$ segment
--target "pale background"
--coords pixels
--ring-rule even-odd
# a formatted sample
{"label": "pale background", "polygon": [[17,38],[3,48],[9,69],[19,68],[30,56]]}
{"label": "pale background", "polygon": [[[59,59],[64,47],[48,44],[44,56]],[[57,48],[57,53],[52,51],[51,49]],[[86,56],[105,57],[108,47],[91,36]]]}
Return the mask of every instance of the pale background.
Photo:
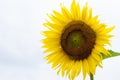
{"label": "pale background", "polygon": [[[40,48],[41,44],[39,40],[43,39],[40,35],[41,30],[43,30],[43,28],[42,23],[46,17],[45,13],[53,11],[51,10],[54,9],[60,10],[59,6],[60,2],[62,2],[68,7],[70,4],[71,0],[0,0],[0,80],[67,80],[67,78],[62,78],[61,76],[57,76],[55,71],[50,68],[50,65],[46,64],[46,61],[44,61],[43,56],[43,50]],[[116,27],[114,31],[112,32],[115,36],[115,37],[111,39],[112,47],[107,47],[110,49],[120,52],[120,8],[120,0],[80,0],[81,4],[85,4],[86,1],[88,1],[89,5],[89,6],[93,8],[93,14],[96,15],[100,15],[99,19],[103,22],[107,23],[109,27],[110,26],[115,25]],[[120,57],[117,57],[109,59],[103,61],[103,69],[97,68],[96,74],[95,76],[95,80],[119,80],[120,78]],[[75,79],[78,80],[82,80],[81,76]],[[89,80],[89,77],[87,77],[87,80]]]}

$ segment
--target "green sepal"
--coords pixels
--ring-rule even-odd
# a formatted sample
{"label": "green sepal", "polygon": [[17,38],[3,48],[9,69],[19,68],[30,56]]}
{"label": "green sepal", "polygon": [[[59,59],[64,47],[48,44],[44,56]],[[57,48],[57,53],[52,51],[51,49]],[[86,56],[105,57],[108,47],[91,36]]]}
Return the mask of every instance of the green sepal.
{"label": "green sepal", "polygon": [[102,54],[102,58],[105,59],[112,58],[113,57],[120,56],[120,53],[118,52],[113,51],[111,50],[107,50],[112,54],[110,55],[106,55]]}

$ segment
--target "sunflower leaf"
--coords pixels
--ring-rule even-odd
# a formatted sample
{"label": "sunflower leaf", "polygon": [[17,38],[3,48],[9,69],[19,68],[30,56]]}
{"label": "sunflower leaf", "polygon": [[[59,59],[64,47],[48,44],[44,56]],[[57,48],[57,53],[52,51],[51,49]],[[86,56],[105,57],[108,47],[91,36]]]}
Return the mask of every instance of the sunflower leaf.
{"label": "sunflower leaf", "polygon": [[118,52],[113,51],[111,50],[107,50],[112,54],[109,56],[102,54],[102,58],[105,59],[112,58],[113,57],[120,56],[120,53]]}

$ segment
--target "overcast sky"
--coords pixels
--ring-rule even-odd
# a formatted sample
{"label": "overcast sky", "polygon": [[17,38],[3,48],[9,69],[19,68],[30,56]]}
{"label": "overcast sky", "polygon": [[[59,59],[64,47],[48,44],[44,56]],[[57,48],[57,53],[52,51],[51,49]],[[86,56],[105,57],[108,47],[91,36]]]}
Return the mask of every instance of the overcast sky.
{"label": "overcast sky", "polygon": [[[50,68],[50,65],[46,64],[46,61],[44,61],[43,56],[43,49],[40,48],[41,45],[40,41],[42,38],[40,34],[40,32],[44,29],[42,24],[44,21],[46,17],[46,13],[52,11],[52,9],[55,9],[60,10],[59,6],[60,2],[64,3],[67,7],[70,5],[71,0],[0,0],[0,80],[67,80],[67,78],[62,78],[61,76],[57,76],[55,71]],[[107,23],[108,27],[109,26],[115,25],[116,27],[114,31],[112,33],[116,36],[111,39],[112,47],[107,47],[110,49],[120,52],[120,5],[120,1],[118,0],[81,0],[80,1],[82,5],[87,1],[88,1],[89,5],[89,6],[93,8],[93,14],[96,15],[100,15],[99,19],[103,22]],[[95,78],[95,80],[119,80],[120,78],[119,73],[120,75],[120,57],[117,57],[103,61],[103,69],[97,68]],[[75,79],[78,80],[82,79],[80,75],[79,77]],[[87,80],[89,80],[89,77],[87,77]]]}

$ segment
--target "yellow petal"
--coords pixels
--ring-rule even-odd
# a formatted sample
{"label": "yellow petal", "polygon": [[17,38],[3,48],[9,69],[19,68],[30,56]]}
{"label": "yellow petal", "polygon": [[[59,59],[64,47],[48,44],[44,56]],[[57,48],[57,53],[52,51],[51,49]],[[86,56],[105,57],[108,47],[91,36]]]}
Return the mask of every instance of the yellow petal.
{"label": "yellow petal", "polygon": [[85,3],[87,4],[83,7],[82,12],[82,20],[85,20],[88,16],[88,12],[87,14],[88,10],[88,3]]}
{"label": "yellow petal", "polygon": [[90,8],[89,11],[89,19],[93,18],[92,17],[92,8]]}
{"label": "yellow petal", "polygon": [[52,23],[48,21],[45,21],[47,22],[43,24],[44,26],[51,30],[53,30],[59,33],[61,33],[61,32],[63,28],[63,26],[59,24],[55,23]]}
{"label": "yellow petal", "polygon": [[92,29],[95,29],[94,25],[98,25],[99,21],[97,20],[98,18],[98,16],[96,16],[92,18],[88,21],[88,26],[89,24],[91,28],[92,26]]}
{"label": "yellow petal", "polygon": [[103,44],[101,45],[106,44],[111,45],[109,40],[103,40],[97,39],[96,42],[96,44],[100,45]]}
{"label": "yellow petal", "polygon": [[99,62],[102,60],[100,56],[96,53],[92,53],[92,56]]}
{"label": "yellow petal", "polygon": [[70,12],[66,9],[67,8],[61,5],[61,10],[64,17],[65,15],[66,19],[67,17],[69,21],[71,19],[71,15]]}
{"label": "yellow petal", "polygon": [[77,13],[77,6],[75,2],[75,0],[73,0],[71,6],[70,10],[72,15],[72,19],[75,20],[77,20],[77,16],[78,18]]}
{"label": "yellow petal", "polygon": [[[59,51],[59,55],[53,60],[55,62],[51,65],[53,66],[51,67],[55,69],[57,66],[57,65],[61,64],[62,59],[64,59],[65,55],[60,52]],[[62,64],[63,64],[63,63],[62,62]]]}
{"label": "yellow petal", "polygon": [[64,23],[69,20],[64,16],[58,12],[53,10],[54,15],[57,16],[57,20],[58,19],[62,22]]}
{"label": "yellow petal", "polygon": [[47,15],[51,20],[53,23],[59,24],[63,24],[65,22],[61,20],[57,17],[53,15]]}
{"label": "yellow petal", "polygon": [[60,38],[60,34],[57,33],[53,31],[45,31],[42,33],[45,37],[46,36],[49,38]]}
{"label": "yellow petal", "polygon": [[82,62],[82,69],[83,75],[83,79],[85,79],[87,71],[86,70],[86,63],[84,59]]}
{"label": "yellow petal", "polygon": [[91,56],[88,57],[88,62],[91,68],[90,67],[90,72],[93,74],[95,74],[96,66],[97,65],[94,60],[93,60]]}
{"label": "yellow petal", "polygon": [[82,15],[81,14],[80,8],[80,4],[77,4],[77,9],[76,7],[77,11],[77,20],[81,20]]}
{"label": "yellow petal", "polygon": [[78,76],[80,74],[82,66],[82,60],[75,62],[77,63],[76,68],[77,70],[78,68],[76,75]]}
{"label": "yellow petal", "polygon": [[112,31],[115,27],[116,26],[112,26],[112,27],[104,29],[101,33],[102,34],[106,34]]}
{"label": "yellow petal", "polygon": [[74,80],[74,79],[76,76],[77,71],[76,66],[76,62],[74,62],[72,67],[71,74],[71,79]]}

